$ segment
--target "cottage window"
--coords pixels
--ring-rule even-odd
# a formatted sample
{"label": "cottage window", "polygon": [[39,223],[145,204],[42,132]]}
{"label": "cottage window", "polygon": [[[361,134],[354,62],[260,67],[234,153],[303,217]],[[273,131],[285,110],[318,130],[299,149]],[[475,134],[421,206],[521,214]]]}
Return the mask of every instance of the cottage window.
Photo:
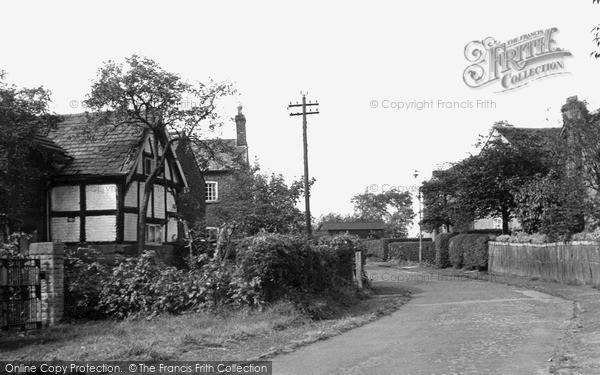
{"label": "cottage window", "polygon": [[205,185],[206,187],[205,198],[206,196],[206,202],[216,202],[218,199],[218,183],[213,181],[207,181]]}
{"label": "cottage window", "polygon": [[148,224],[146,226],[146,243],[149,244],[162,244],[162,225]]}
{"label": "cottage window", "polygon": [[145,158],[144,161],[144,173],[145,175],[149,175],[152,173],[153,165],[153,160],[149,158]]}

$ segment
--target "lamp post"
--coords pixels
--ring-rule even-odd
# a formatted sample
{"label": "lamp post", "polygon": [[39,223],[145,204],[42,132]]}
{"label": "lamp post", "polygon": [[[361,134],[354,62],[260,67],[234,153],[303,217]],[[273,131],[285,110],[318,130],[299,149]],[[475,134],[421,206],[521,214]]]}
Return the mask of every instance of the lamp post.
{"label": "lamp post", "polygon": [[[421,196],[420,185],[418,188],[418,192],[419,212],[418,210],[419,218],[419,224],[418,222],[419,228],[419,265],[422,266],[422,228],[421,223],[422,219],[421,214],[422,216],[421,201]],[[416,181],[419,174],[419,171],[415,169],[414,175]]]}

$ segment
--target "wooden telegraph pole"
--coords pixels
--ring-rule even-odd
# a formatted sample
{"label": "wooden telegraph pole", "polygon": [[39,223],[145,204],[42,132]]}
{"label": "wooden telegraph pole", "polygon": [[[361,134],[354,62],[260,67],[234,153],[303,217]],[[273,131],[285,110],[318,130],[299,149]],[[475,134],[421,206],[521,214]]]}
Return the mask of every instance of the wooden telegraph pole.
{"label": "wooden telegraph pole", "polygon": [[302,107],[302,112],[290,113],[290,116],[296,116],[303,115],[303,141],[304,163],[304,179],[305,211],[306,229],[308,236],[312,235],[310,207],[310,203],[309,199],[310,195],[309,186],[308,157],[307,128],[307,123],[306,116],[312,114],[319,114],[318,109],[314,111],[311,110],[307,113],[307,107],[318,106],[319,103],[306,102],[306,97],[307,93],[301,93],[302,97],[302,103],[291,104],[291,101],[287,108]]}

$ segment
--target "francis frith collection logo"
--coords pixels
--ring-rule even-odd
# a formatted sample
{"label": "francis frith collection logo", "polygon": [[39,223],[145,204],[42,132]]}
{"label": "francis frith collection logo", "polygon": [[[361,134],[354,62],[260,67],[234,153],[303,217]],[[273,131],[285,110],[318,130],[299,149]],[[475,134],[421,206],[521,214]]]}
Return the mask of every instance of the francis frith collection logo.
{"label": "francis frith collection logo", "polygon": [[567,73],[565,69],[564,57],[571,56],[571,53],[558,47],[553,37],[558,30],[557,28],[550,28],[545,30],[541,29],[518,37],[502,43],[491,37],[486,38],[481,41],[471,41],[465,48],[465,57],[472,64],[466,68],[463,74],[464,81],[469,87],[478,88],[496,82],[500,83],[501,91],[512,90],[526,85],[540,78]]}

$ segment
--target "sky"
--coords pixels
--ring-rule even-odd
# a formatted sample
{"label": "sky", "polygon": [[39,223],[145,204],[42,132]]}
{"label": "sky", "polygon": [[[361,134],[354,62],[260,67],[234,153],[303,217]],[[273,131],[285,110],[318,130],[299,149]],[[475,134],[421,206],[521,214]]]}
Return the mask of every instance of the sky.
{"label": "sky", "polygon": [[[311,194],[311,210],[314,217],[331,212],[352,213],[351,197],[366,191],[377,193],[394,186],[411,192],[436,169],[470,155],[480,134],[486,136],[495,122],[503,120],[520,127],[546,127],[562,125],[560,109],[570,95],[585,99],[593,109],[600,107],[598,92],[600,61],[589,56],[594,47],[590,30],[600,22],[600,6],[587,1],[546,0],[489,2],[457,1],[334,1],[329,2],[243,1],[130,1],[126,2],[110,1],[23,1],[2,4],[0,69],[8,73],[7,81],[23,87],[44,86],[52,91],[53,110],[60,114],[84,112],[81,103],[104,60],[120,61],[135,53],[154,59],[165,69],[191,81],[228,80],[238,89],[238,96],[222,103],[223,116],[234,117],[240,104],[247,119],[247,135],[251,160],[257,159],[263,171],[283,174],[289,183],[303,174],[301,117],[289,116],[288,103],[302,100],[300,92],[308,92],[307,100],[318,101],[320,114],[308,116],[309,175],[316,179]],[[554,27],[554,45],[573,54],[563,59],[562,74],[539,79],[519,88],[505,92],[498,81],[475,89],[466,85],[462,74],[471,63],[465,58],[465,48],[470,42],[492,37],[500,43]],[[236,135],[233,120],[222,130],[221,137],[232,138]]]}

